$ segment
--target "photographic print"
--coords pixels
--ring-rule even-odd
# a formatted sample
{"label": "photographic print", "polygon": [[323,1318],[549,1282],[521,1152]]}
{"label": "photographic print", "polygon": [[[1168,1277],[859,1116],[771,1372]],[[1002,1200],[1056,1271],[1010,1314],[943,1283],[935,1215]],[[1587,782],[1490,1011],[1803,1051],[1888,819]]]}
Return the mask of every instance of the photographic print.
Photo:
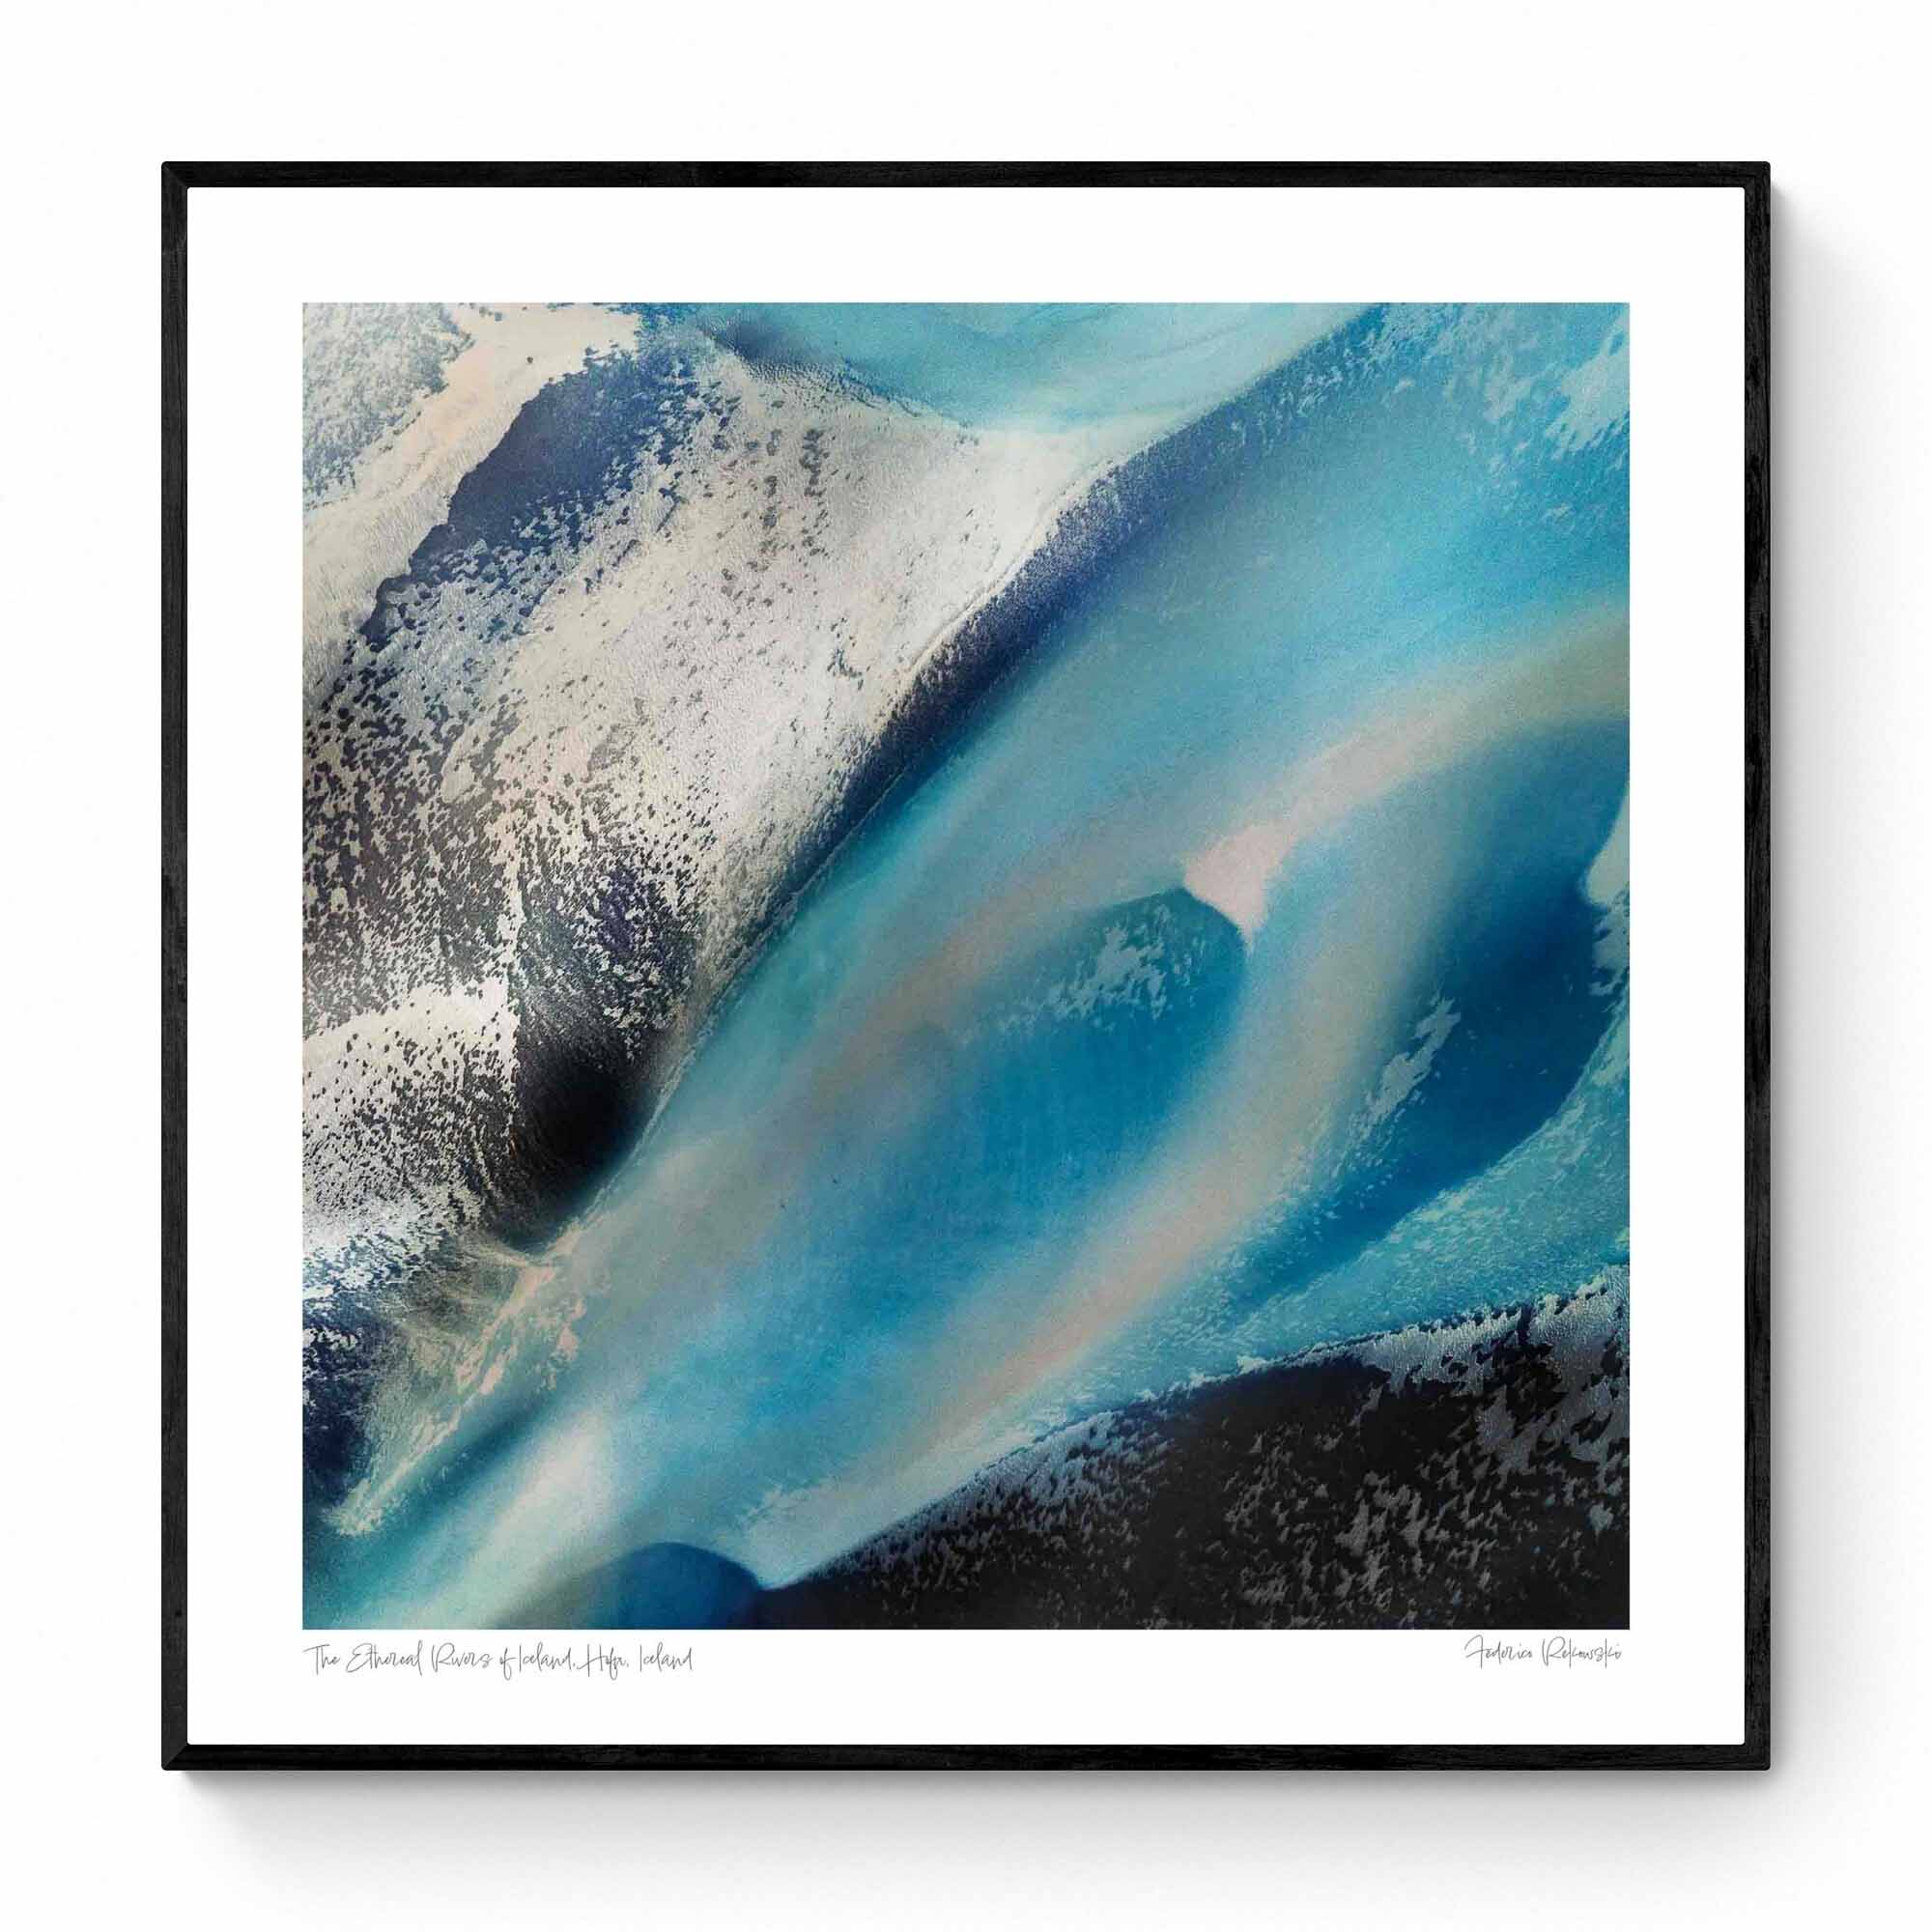
{"label": "photographic print", "polygon": [[[302,1258],[299,1376],[303,1621],[312,1628],[1624,1629],[1629,1606],[1629,312],[1619,305],[836,305],[313,302],[302,315]],[[298,1293],[292,1270],[268,1262],[261,1292]]]}

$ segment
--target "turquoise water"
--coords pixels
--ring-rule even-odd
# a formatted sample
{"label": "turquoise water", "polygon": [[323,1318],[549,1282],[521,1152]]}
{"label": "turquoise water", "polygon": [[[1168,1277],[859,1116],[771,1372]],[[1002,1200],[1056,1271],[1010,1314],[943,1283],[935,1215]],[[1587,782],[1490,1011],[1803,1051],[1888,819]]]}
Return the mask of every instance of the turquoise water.
{"label": "turquoise water", "polygon": [[836,855],[731,993],[659,1118],[533,1292],[570,1315],[568,1361],[508,1367],[488,1416],[423,1458],[411,1498],[340,1562],[329,1585],[343,1622],[512,1620],[567,1577],[654,1544],[696,1545],[779,1583],[929,1499],[1005,1448],[1080,1413],[1324,1341],[1574,1287],[1628,1251],[1623,881],[1614,863],[1626,788],[1627,427],[1619,403],[1625,319],[1618,309],[1366,310],[1341,323],[1284,311],[700,309],[696,314],[744,355],[832,369],[895,404],[978,421],[1075,424],[1116,413],[1188,413],[1122,486],[1142,513],[1133,538],[1077,572],[1018,668],[908,773]]}

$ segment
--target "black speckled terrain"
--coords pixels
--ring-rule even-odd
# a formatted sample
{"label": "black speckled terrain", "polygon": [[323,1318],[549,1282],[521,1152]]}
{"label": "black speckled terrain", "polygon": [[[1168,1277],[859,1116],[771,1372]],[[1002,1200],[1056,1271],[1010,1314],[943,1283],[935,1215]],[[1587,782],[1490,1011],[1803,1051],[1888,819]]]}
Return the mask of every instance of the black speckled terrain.
{"label": "black speckled terrain", "polygon": [[767,1626],[924,1627],[1627,1628],[1629,1619],[1628,1272],[1618,1268],[1579,1293],[1498,1316],[1377,1337],[1091,1419],[1004,1460],[971,1484],[794,1585],[763,1596],[754,1614]]}

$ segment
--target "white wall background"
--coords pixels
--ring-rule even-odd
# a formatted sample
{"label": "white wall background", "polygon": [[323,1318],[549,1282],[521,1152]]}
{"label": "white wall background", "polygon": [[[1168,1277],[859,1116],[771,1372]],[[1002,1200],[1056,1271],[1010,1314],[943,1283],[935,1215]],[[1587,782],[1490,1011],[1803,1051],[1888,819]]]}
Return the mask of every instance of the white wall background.
{"label": "white wall background", "polygon": [[[0,529],[5,536],[6,1035],[11,1236],[5,1371],[7,1590],[0,1657],[9,1899],[28,1924],[258,1926],[1209,1924],[1224,1917],[1349,1925],[1416,1916],[1436,1926],[1807,1923],[1910,1908],[1927,1772],[1925,1370],[1925,850],[1927,397],[1919,62],[1874,11],[1747,5],[1328,7],[1312,18],[1282,8],[770,6],[344,5],[33,8],[8,27],[6,297],[0,298]],[[156,165],[172,157],[1238,157],[1243,158],[1761,158],[1776,169],[1776,1761],[1769,1776],[509,1776],[162,1775],[156,1763]]]}

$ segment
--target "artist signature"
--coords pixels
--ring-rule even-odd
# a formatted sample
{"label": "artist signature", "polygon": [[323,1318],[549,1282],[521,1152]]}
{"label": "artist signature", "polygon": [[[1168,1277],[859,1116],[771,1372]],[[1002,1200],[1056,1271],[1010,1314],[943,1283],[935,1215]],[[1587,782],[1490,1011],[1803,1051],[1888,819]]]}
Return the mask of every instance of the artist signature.
{"label": "artist signature", "polygon": [[1606,1668],[1623,1659],[1625,1649],[1613,1637],[1602,1634],[1586,1641],[1562,1634],[1538,1640],[1490,1638],[1480,1634],[1470,1636],[1463,1646],[1463,1656],[1479,1669],[1539,1663],[1543,1668],[1588,1666]]}

